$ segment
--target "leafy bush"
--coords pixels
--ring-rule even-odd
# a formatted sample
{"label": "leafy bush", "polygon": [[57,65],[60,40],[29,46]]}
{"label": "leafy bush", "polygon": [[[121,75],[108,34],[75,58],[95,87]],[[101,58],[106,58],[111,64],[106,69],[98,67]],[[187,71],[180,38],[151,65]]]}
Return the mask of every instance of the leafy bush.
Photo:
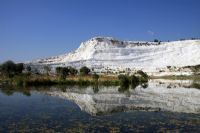
{"label": "leafy bush", "polygon": [[61,79],[65,79],[67,75],[68,75],[70,70],[68,69],[70,68],[64,67],[57,67],[56,69],[56,73]]}
{"label": "leafy bush", "polygon": [[139,74],[140,75],[139,80],[141,82],[148,82],[148,80],[149,76],[144,72],[140,70],[136,72],[138,73],[136,74]]}
{"label": "leafy bush", "polygon": [[119,75],[118,78],[120,82],[120,86],[126,87],[129,86],[129,77],[126,75]]}
{"label": "leafy bush", "polygon": [[75,76],[73,75],[77,75],[78,72],[77,69],[76,69],[72,67],[68,67],[69,71],[69,74]]}
{"label": "leafy bush", "polygon": [[80,71],[80,75],[84,75],[82,76],[87,75],[90,73],[90,69],[87,67],[85,66],[81,68]]}
{"label": "leafy bush", "polygon": [[140,81],[139,82],[139,78],[134,75],[130,76],[130,78],[131,88],[134,89],[138,86]]}
{"label": "leafy bush", "polygon": [[24,64],[22,63],[15,64],[13,61],[7,61],[2,64],[1,65],[0,69],[2,74],[9,77],[12,77],[17,74],[21,74],[24,68]]}
{"label": "leafy bush", "polygon": [[129,85],[130,81],[129,80],[129,76],[125,75],[119,75],[118,78],[120,83],[120,87],[118,89],[119,92],[123,92],[129,89]]}
{"label": "leafy bush", "polygon": [[24,64],[22,63],[17,63],[19,64],[15,64],[15,73],[20,74],[21,74],[24,69]]}
{"label": "leafy bush", "polygon": [[61,79],[65,79],[68,75],[72,75],[73,76],[77,74],[78,72],[76,69],[70,66],[66,67],[56,67],[56,71],[57,77],[58,75]]}

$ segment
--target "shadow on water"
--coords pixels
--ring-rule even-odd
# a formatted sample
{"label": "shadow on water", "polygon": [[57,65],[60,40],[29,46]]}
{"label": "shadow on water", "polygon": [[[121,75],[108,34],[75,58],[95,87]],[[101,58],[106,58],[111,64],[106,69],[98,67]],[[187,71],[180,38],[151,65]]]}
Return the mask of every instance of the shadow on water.
{"label": "shadow on water", "polygon": [[20,93],[24,95],[25,96],[31,96],[31,94],[30,89],[26,88],[21,88],[15,87],[17,88],[11,87],[4,87],[0,89],[0,93],[1,92],[6,95],[9,96],[11,96],[15,93]]}
{"label": "shadow on water", "polygon": [[119,92],[123,93],[129,91],[129,89],[133,89],[133,91],[136,87],[140,86],[145,89],[146,88],[148,87],[148,82],[141,83],[135,82],[137,83],[131,83],[130,85],[128,84],[120,85],[118,89]]}

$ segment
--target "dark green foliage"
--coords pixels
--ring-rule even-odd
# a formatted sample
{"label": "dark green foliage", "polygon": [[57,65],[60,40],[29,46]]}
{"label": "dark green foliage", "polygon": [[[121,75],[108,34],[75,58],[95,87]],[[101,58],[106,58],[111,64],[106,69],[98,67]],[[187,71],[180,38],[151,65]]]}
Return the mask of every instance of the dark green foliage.
{"label": "dark green foliage", "polygon": [[8,61],[4,63],[1,65],[1,71],[3,75],[7,76],[11,77],[9,76],[14,75],[15,69],[15,63],[12,61]]}
{"label": "dark green foliage", "polygon": [[17,74],[21,74],[24,68],[24,64],[22,63],[15,64],[13,61],[8,61],[4,62],[1,66],[1,73],[6,76],[11,77]]}
{"label": "dark green foliage", "polygon": [[131,75],[130,78],[131,85],[132,84],[136,82],[139,82],[139,78],[134,75]]}
{"label": "dark green foliage", "polygon": [[138,86],[140,81],[139,82],[139,78],[134,75],[130,76],[130,78],[131,88],[134,89]]}
{"label": "dark green foliage", "polygon": [[90,73],[90,69],[87,67],[85,66],[81,68],[80,71],[80,75],[84,75],[82,76],[87,75]]}
{"label": "dark green foliage", "polygon": [[66,77],[69,73],[69,69],[67,67],[63,67],[61,70],[60,75],[61,79],[65,79]]}
{"label": "dark green foliage", "polygon": [[21,74],[24,69],[24,64],[23,63],[19,63],[15,65],[15,71],[17,74]]}
{"label": "dark green foliage", "polygon": [[58,67],[57,66],[56,71],[57,77],[58,75],[61,79],[65,79],[68,74],[69,76],[69,73],[70,71],[68,67]]}
{"label": "dark green foliage", "polygon": [[75,76],[73,75],[77,75],[78,71],[78,70],[72,67],[68,67],[69,71],[69,74]]}
{"label": "dark green foliage", "polygon": [[78,71],[74,68],[69,66],[70,67],[57,67],[56,69],[56,73],[61,79],[65,79],[67,77],[65,76],[71,75],[73,75],[71,76],[77,75]]}
{"label": "dark green foliage", "polygon": [[118,78],[119,79],[121,88],[127,88],[128,87],[130,82],[129,81],[129,77],[126,75],[119,75]]}
{"label": "dark green foliage", "polygon": [[148,82],[148,80],[149,76],[144,72],[140,70],[136,72],[138,73],[137,74],[141,75],[140,76],[139,78],[140,82]]}
{"label": "dark green foliage", "polygon": [[140,74],[142,77],[147,78],[148,78],[148,75],[144,72],[140,70],[136,72],[138,73],[136,74]]}
{"label": "dark green foliage", "polygon": [[120,89],[119,87],[120,92],[122,90],[126,90],[129,86],[130,84],[131,86],[131,88],[134,89],[140,84],[142,84],[148,82],[148,75],[142,71],[138,71],[137,74],[139,74],[139,76],[133,75],[129,76],[125,75],[119,75],[118,77],[120,84]]}

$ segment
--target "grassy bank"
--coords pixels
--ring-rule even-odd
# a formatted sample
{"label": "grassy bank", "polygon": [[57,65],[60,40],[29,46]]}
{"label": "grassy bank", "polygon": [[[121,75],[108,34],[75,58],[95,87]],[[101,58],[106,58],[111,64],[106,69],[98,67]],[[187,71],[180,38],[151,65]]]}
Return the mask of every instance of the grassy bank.
{"label": "grassy bank", "polygon": [[100,75],[102,76],[92,75],[87,75],[83,76],[79,75],[72,76],[68,76],[64,79],[62,79],[58,76],[51,76],[43,74],[36,75],[32,75],[23,74],[19,75],[18,75],[11,78],[5,78],[7,77],[1,78],[1,84],[15,86],[27,87],[28,86],[41,86],[60,85],[70,85],[87,86],[91,85],[94,86],[98,85],[109,86],[119,86],[128,87],[130,84],[133,88],[135,87],[141,83],[148,82],[148,79],[141,76],[136,76],[134,75],[130,76],[124,75],[116,76]]}
{"label": "grassy bank", "polygon": [[60,79],[60,78],[56,76],[38,75],[17,75],[19,76],[15,76],[12,78],[7,78],[5,77],[0,79],[0,83],[5,85],[22,86],[33,86],[58,85],[78,85],[82,86],[87,85],[94,85],[96,84],[108,86],[111,85],[119,85],[119,81],[117,77],[113,76],[99,76],[99,78],[97,79],[93,79],[95,78],[91,75],[85,76],[70,76],[65,79]]}
{"label": "grassy bank", "polygon": [[179,75],[175,76],[171,75],[173,76],[153,76],[149,78],[154,79],[161,79],[174,80],[196,80],[200,81],[200,75]]}

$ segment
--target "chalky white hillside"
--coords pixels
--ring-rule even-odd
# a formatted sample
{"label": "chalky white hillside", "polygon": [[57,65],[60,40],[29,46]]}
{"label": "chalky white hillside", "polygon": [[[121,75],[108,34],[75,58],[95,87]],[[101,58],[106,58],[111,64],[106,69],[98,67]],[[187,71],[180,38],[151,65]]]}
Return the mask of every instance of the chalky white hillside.
{"label": "chalky white hillside", "polygon": [[30,63],[34,66],[38,66],[49,65],[54,68],[58,66],[72,66],[77,68],[77,69],[83,66],[86,66],[97,72],[107,72],[116,73],[122,71],[128,72],[132,72],[136,70],[142,70],[150,74],[155,75],[159,73],[163,72],[163,74],[190,74],[192,71],[185,69],[182,71],[179,69],[185,66],[191,66],[200,64],[200,40],[189,40],[166,42],[158,42],[136,41],[122,41],[115,39],[111,37],[96,37],[84,42],[82,42],[79,48],[72,52],[65,54],[48,58],[46,59],[39,59]]}

